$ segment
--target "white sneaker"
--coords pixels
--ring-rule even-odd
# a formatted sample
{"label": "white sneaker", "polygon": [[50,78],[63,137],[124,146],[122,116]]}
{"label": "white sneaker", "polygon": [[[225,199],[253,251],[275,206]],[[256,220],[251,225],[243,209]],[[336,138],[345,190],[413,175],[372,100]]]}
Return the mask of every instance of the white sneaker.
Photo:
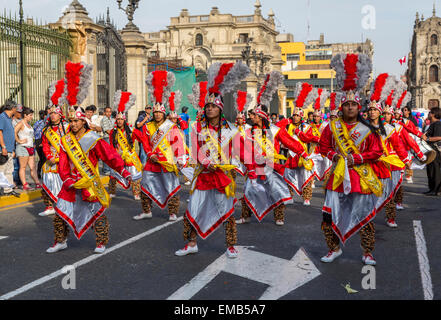
{"label": "white sneaker", "polygon": [[394,222],[396,221],[392,219],[387,221],[387,225],[391,228],[397,228],[398,226],[396,222]]}
{"label": "white sneaker", "polygon": [[190,183],[192,182],[188,181],[184,183],[185,186],[189,186],[192,184]]}
{"label": "white sneaker", "polygon": [[234,246],[227,248],[226,254],[229,259],[234,259],[238,257],[238,252],[234,247]]}
{"label": "white sneaker", "polygon": [[403,208],[402,204],[398,203],[396,205],[396,209],[399,210],[404,210],[404,206]]}
{"label": "white sneaker", "polygon": [[43,217],[55,214],[55,212],[54,208],[45,208],[47,209],[43,212],[39,213],[39,216]]}
{"label": "white sneaker", "polygon": [[147,213],[149,214],[144,213],[140,213],[142,214],[133,217],[134,220],[138,221],[146,219],[151,219],[153,218],[152,213]]}
{"label": "white sneaker", "polygon": [[375,260],[371,254],[367,254],[362,257],[362,260],[365,265],[370,265],[374,266],[376,265],[376,261]]}
{"label": "white sneaker", "polygon": [[177,216],[175,214],[171,214],[173,215],[170,215],[169,220],[170,221],[177,221]]}
{"label": "white sneaker", "polygon": [[316,187],[314,182],[311,187],[313,188],[311,189],[315,189]]}
{"label": "white sneaker", "polygon": [[100,245],[96,247],[94,251],[95,253],[100,254],[104,253],[106,249],[107,248],[103,245]]}
{"label": "white sneaker", "polygon": [[236,224],[240,225],[249,223],[251,222],[251,218],[241,218],[238,220],[236,220]]}
{"label": "white sneaker", "polygon": [[321,261],[325,263],[330,263],[332,262],[340,256],[341,256],[343,252],[342,251],[340,248],[338,251],[329,251],[329,253],[325,256],[321,258]]}
{"label": "white sneaker", "polygon": [[193,247],[186,245],[183,249],[176,251],[175,254],[177,256],[186,256],[186,255],[198,253],[198,249],[197,245]]}
{"label": "white sneaker", "polygon": [[141,200],[141,197],[139,196],[134,196],[134,200],[137,201]]}
{"label": "white sneaker", "polygon": [[275,225],[282,226],[284,225],[284,221],[280,220],[277,220],[275,223],[277,224]]}
{"label": "white sneaker", "polygon": [[304,201],[303,205],[306,206],[311,206],[310,200],[304,200]]}
{"label": "white sneaker", "polygon": [[412,184],[413,184],[413,178],[412,177],[410,178],[406,178],[407,183]]}
{"label": "white sneaker", "polygon": [[117,196],[114,194],[109,194],[110,199],[111,198],[115,198]]}
{"label": "white sneaker", "polygon": [[55,242],[54,245],[46,250],[47,253],[55,253],[59,251],[63,250],[67,248],[67,241],[60,243]]}
{"label": "white sneaker", "polygon": [[187,199],[187,203],[191,202],[190,201],[190,199]]}

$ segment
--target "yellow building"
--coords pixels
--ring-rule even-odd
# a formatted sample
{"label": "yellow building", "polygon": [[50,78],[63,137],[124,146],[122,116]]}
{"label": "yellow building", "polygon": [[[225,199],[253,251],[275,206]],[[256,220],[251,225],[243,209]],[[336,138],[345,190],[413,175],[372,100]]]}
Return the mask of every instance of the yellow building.
{"label": "yellow building", "polygon": [[[282,67],[282,72],[285,77],[285,85],[288,89],[286,106],[287,110],[287,116],[291,116],[291,112],[294,100],[294,90],[298,82],[306,82],[311,84],[316,88],[322,88],[332,92],[334,91],[335,79],[335,72],[331,69],[330,64],[332,57],[338,53],[366,53],[372,57],[373,53],[373,47],[372,43],[369,39],[365,43],[331,44],[325,44],[323,35],[322,33],[319,40],[312,40],[307,43],[301,42],[294,42],[292,34],[282,34],[278,36],[278,43],[281,48],[281,56],[284,63]],[[313,110],[313,106],[310,105],[307,112]],[[325,104],[328,106],[329,102]]]}

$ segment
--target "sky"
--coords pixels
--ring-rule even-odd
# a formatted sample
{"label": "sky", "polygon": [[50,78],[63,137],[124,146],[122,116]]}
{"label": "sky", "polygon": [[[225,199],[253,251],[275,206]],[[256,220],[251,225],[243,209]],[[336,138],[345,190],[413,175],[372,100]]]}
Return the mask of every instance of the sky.
{"label": "sky", "polygon": [[[424,15],[425,19],[431,17],[434,1],[437,11],[437,15],[441,16],[441,0],[324,0],[261,0],[262,8],[262,13],[266,18],[271,8],[274,12],[278,31],[282,33],[292,33],[295,41],[306,41],[309,33],[309,40],[319,39],[321,33],[324,33],[326,43],[343,42],[360,42],[368,38],[374,42],[374,75],[387,72],[398,76],[405,73],[407,66],[400,66],[399,59],[409,54],[416,12]],[[135,12],[134,23],[140,28],[141,32],[153,32],[165,29],[170,22],[170,17],[178,16],[182,8],[188,9],[190,15],[201,15],[208,14],[213,6],[219,7],[220,13],[230,13],[234,15],[248,15],[253,14],[255,0],[164,0],[158,1],[140,0],[139,7]],[[48,22],[56,22],[66,7],[70,4],[72,0],[23,0],[24,15]],[[123,28],[127,22],[124,12],[118,9],[117,0],[78,0],[86,8],[93,21],[98,16],[106,13],[106,8],[110,7],[110,15],[119,29]],[[0,0],[0,9],[4,8],[9,12],[18,13],[18,0]],[[372,22],[373,12],[375,12],[375,26],[370,24],[371,29],[363,27],[363,23]],[[128,4],[128,0],[122,0],[123,8]],[[308,19],[310,28],[308,33]]]}

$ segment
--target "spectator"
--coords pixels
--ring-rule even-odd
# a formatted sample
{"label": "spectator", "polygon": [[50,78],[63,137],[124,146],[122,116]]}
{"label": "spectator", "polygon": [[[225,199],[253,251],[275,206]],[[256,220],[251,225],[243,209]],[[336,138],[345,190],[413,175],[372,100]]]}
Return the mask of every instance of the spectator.
{"label": "spectator", "polygon": [[15,130],[15,139],[17,143],[16,149],[16,153],[20,166],[19,171],[19,175],[24,191],[29,191],[31,189],[26,181],[26,167],[29,166],[31,172],[31,176],[35,183],[37,190],[41,188],[40,182],[38,178],[35,166],[34,147],[34,131],[30,123],[33,117],[33,111],[29,108],[25,107],[23,110],[23,119],[16,125]]}
{"label": "spectator", "polygon": [[102,136],[102,130],[98,121],[98,116],[96,115],[94,115],[97,109],[96,106],[92,105],[91,105],[87,107],[85,111],[86,119],[90,129],[96,132],[101,136]]}
{"label": "spectator", "polygon": [[[13,175],[15,187],[19,187],[22,185],[21,181],[19,177],[19,164],[18,157],[14,157],[14,170]],[[17,104],[17,108],[12,118],[12,124],[15,130],[16,125],[21,121],[22,117],[23,106],[21,104]]]}
{"label": "spectator", "polygon": [[272,124],[276,125],[278,121],[278,114],[276,113],[272,113],[271,116],[271,120]]}
{"label": "spectator", "polygon": [[308,114],[307,123],[310,124],[314,122],[313,116],[314,112],[310,111],[312,112],[308,112]]}
{"label": "spectator", "polygon": [[42,167],[46,160],[43,150],[42,141],[42,132],[45,125],[45,121],[44,120],[46,115],[46,111],[44,110],[40,110],[39,112],[39,116],[40,120],[36,121],[33,127],[35,139],[35,145],[36,149],[39,159],[37,167],[37,174],[39,179],[41,179],[41,171]]}
{"label": "spectator", "polygon": [[[8,182],[12,187],[14,183],[13,178],[13,173],[14,167],[13,160],[15,157],[15,136],[14,129],[12,123],[12,118],[16,111],[17,106],[15,102],[8,100],[2,107],[3,112],[0,115],[0,142],[1,154],[2,156],[0,160],[0,171],[6,178]],[[3,192],[5,195],[9,195],[20,196],[11,188],[4,188]]]}
{"label": "spectator", "polygon": [[431,196],[436,196],[440,194],[441,188],[441,120],[441,108],[434,108],[429,112],[429,117],[431,124],[426,134],[422,135],[422,139],[429,143],[434,150],[435,150],[437,154],[435,160],[426,167],[428,179],[429,191],[424,194]]}
{"label": "spectator", "polygon": [[190,144],[190,137],[189,133],[190,131],[189,127],[190,123],[190,117],[187,112],[188,112],[188,107],[183,107],[182,109],[182,113],[179,115],[182,120],[182,121],[186,122],[187,126],[188,127],[184,130],[186,146],[187,145],[189,148]]}
{"label": "spectator", "polygon": [[410,120],[417,128],[418,124],[417,121],[413,115],[412,116],[411,108],[407,106],[402,109],[403,113],[403,120]]}
{"label": "spectator", "polygon": [[[109,136],[112,129],[114,128],[115,124],[115,120],[111,117],[112,113],[112,109],[110,107],[106,107],[104,110],[104,115],[102,119],[100,124],[103,134],[103,138],[106,142],[110,144]],[[104,175],[108,175],[110,174],[110,170],[109,166],[105,163],[103,163],[103,173]]]}

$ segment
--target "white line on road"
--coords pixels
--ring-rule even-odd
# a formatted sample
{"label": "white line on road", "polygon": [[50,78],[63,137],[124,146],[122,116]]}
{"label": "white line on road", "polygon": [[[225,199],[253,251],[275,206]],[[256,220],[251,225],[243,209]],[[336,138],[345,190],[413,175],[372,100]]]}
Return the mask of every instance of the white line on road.
{"label": "white line on road", "polygon": [[[81,266],[98,259],[114,251],[137,241],[152,234],[157,232],[182,220],[184,217],[180,217],[176,221],[163,224],[138,235],[120,243],[108,249],[102,254],[95,254],[85,258],[77,262],[72,265],[75,269]],[[0,296],[0,300],[5,300],[10,299],[18,295],[36,287],[53,279],[63,274],[63,268],[48,275],[34,281],[4,295]]]}
{"label": "white line on road", "polygon": [[422,283],[424,294],[424,300],[433,300],[433,295],[432,282],[430,272],[430,267],[428,258],[427,253],[427,248],[426,243],[423,232],[421,221],[413,221],[417,250],[420,269]]}
{"label": "white line on road", "polygon": [[0,236],[0,240],[8,238],[8,236]]}

